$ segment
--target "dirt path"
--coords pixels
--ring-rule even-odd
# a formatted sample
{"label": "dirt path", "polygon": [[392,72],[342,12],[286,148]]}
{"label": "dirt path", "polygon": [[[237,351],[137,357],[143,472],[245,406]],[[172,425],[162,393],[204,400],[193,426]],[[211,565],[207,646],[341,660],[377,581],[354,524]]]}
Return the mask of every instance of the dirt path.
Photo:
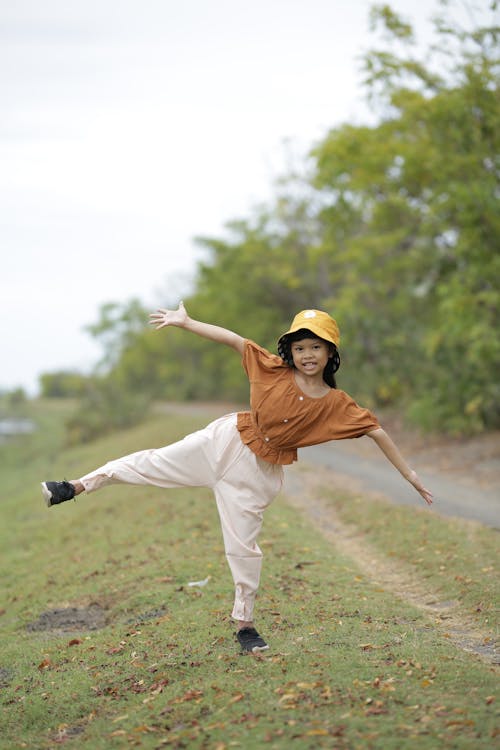
{"label": "dirt path", "polygon": [[386,558],[368,544],[364,535],[356,527],[342,522],[331,505],[322,499],[321,487],[332,483],[332,475],[328,470],[296,465],[287,472],[285,481],[284,494],[287,501],[302,513],[343,554],[354,560],[367,579],[421,610],[427,614],[435,627],[455,645],[464,650],[475,654],[490,665],[500,665],[500,653],[490,634],[481,630],[473,620],[460,607],[458,601],[443,601],[429,589],[428,582],[424,585],[412,568],[399,561],[396,567],[393,559]]}

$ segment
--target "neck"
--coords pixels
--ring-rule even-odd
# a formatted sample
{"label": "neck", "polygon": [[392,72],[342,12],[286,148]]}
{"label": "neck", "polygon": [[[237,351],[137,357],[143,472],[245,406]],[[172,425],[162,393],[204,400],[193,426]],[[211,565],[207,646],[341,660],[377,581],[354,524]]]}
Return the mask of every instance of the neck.
{"label": "neck", "polygon": [[322,374],[310,377],[304,375],[295,369],[294,375],[295,381],[299,387],[307,393],[308,392],[316,394],[321,393],[325,393],[330,390],[330,388],[323,379]]}

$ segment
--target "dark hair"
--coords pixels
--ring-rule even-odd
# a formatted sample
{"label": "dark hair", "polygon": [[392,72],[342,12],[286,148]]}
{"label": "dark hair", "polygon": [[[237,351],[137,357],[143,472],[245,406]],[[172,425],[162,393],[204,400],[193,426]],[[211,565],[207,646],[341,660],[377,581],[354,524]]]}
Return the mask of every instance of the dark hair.
{"label": "dark hair", "polygon": [[308,329],[301,329],[293,333],[287,334],[280,339],[278,347],[279,354],[286,363],[293,368],[293,357],[291,351],[291,343],[302,340],[305,338],[317,338],[324,342],[328,345],[330,352],[333,356],[329,357],[328,361],[323,371],[323,379],[328,386],[335,389],[336,387],[336,382],[334,374],[338,369],[340,365],[340,357],[336,345],[318,336],[313,332]]}

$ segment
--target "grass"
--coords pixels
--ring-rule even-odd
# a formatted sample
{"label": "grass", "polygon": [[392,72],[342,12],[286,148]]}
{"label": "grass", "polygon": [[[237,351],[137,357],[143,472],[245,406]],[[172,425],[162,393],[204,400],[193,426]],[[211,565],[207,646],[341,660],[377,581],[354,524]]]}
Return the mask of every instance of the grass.
{"label": "grass", "polygon": [[459,603],[463,611],[474,619],[479,626],[498,636],[498,604],[500,600],[500,581],[498,575],[498,532],[478,523],[454,518],[438,517],[435,513],[418,507],[398,506],[382,499],[375,499],[368,502],[361,496],[333,493],[330,488],[324,487],[321,493],[335,509],[343,521],[355,525],[369,543],[383,555],[392,559],[395,564],[403,563],[417,572],[442,601],[453,600]]}
{"label": "grass", "polygon": [[[162,491],[154,488],[110,487],[100,493],[47,511],[37,488],[40,479],[78,475],[112,457],[173,440],[204,423],[204,418],[156,417],[141,426],[83,447],[64,450],[61,423],[67,411],[63,403],[34,404],[44,431],[0,449],[3,494],[1,510],[2,579],[0,669],[2,704],[1,747],[47,750],[62,745],[90,750],[128,747],[155,748],[322,748],[390,750],[394,748],[491,748],[495,742],[495,671],[471,655],[456,649],[436,632],[431,619],[360,577],[355,560],[343,557],[281,499],[268,510],[260,543],[266,556],[258,609],[258,625],[273,647],[263,659],[239,655],[230,618],[233,588],[224,558],[215,506],[208,490]],[[347,498],[336,501],[347,519],[370,532],[372,542],[391,550],[396,566],[401,558],[419,566],[430,586],[443,585],[447,577],[433,561],[472,565],[474,597],[489,603],[490,580],[480,569],[491,565],[488,531],[434,519],[432,528],[422,528],[414,551],[399,538],[407,519],[397,511],[386,517],[371,503],[348,505]],[[106,615],[105,627],[90,631],[38,631],[27,628],[45,611],[66,607],[82,608],[99,603]],[[206,587],[189,587],[187,583],[211,576]]]}

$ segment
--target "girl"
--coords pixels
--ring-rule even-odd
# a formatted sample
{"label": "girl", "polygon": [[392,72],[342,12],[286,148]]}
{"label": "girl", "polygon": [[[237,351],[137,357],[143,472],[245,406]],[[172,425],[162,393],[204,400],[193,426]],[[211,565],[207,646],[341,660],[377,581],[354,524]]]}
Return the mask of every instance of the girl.
{"label": "girl", "polygon": [[425,488],[371,412],[358,406],[350,396],[336,387],[334,374],[339,366],[339,331],[335,320],[320,310],[305,310],[296,315],[290,328],[278,341],[279,356],[270,353],[255,343],[227,329],[191,319],[181,301],[177,310],[160,309],[150,315],[150,322],[156,329],[175,326],[231,348],[240,355],[250,383],[250,411],[226,415],[180,441],[162,448],[142,451],[114,460],[76,480],[42,483],[43,494],[48,507],[71,499],[83,492],[91,492],[111,483],[145,484],[168,488],[205,486],[213,489],[220,518],[226,555],[235,584],[235,597],[232,616],[237,622],[237,637],[243,651],[256,652],[269,648],[254,626],[253,610],[260,577],[262,554],[257,542],[264,511],[281,490],[284,466],[297,460],[297,448],[332,440],[368,436],[373,439],[396,469],[410,482],[428,505],[432,504],[432,494]]}

